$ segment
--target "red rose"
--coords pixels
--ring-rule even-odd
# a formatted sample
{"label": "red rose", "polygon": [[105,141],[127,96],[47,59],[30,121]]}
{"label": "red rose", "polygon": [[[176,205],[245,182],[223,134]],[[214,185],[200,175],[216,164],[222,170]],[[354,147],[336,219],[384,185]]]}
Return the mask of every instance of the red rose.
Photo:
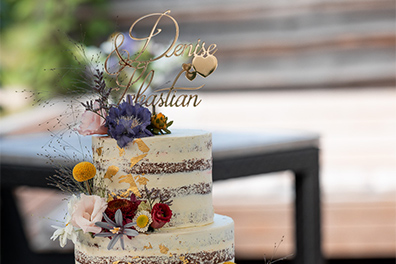
{"label": "red rose", "polygon": [[114,199],[108,203],[108,206],[105,212],[108,217],[112,220],[115,221],[115,214],[118,209],[121,209],[122,214],[124,223],[127,223],[131,221],[135,215],[135,213],[140,203],[140,201],[135,201],[135,202],[125,199]]}
{"label": "red rose", "polygon": [[172,216],[172,212],[167,204],[158,203],[153,206],[153,208],[151,214],[153,222],[152,221],[151,227],[153,227],[155,229],[163,227],[165,224],[169,222]]}

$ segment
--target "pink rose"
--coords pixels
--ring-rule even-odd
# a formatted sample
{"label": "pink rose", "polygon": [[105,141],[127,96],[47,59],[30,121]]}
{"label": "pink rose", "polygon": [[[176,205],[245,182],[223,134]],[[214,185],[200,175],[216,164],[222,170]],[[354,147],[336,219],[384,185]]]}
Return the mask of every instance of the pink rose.
{"label": "pink rose", "polygon": [[[103,118],[97,113],[90,111],[86,111],[82,114],[81,119],[81,123],[78,129],[77,130],[79,134],[84,135],[103,134],[107,134],[107,127],[105,127],[105,119]],[[99,103],[95,101],[94,106],[95,108],[99,108]],[[101,113],[104,117],[105,111],[102,110]]]}
{"label": "pink rose", "polygon": [[151,227],[153,227],[155,229],[163,227],[167,222],[169,222],[172,216],[172,212],[168,205],[166,204],[158,203],[153,206],[153,208],[151,214],[153,222],[152,221]]}
{"label": "pink rose", "polygon": [[89,195],[81,194],[81,198],[74,206],[71,221],[72,225],[78,228],[80,228],[86,233],[88,232],[97,233],[101,232],[101,227],[96,226],[95,223],[102,220],[103,213],[107,207],[107,203],[105,199],[95,195]]}

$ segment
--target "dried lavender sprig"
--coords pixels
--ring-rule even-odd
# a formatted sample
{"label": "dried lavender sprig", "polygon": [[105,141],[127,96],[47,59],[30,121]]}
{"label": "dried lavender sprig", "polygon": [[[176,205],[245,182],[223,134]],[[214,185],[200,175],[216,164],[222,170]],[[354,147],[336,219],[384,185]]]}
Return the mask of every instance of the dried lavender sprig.
{"label": "dried lavender sprig", "polygon": [[[104,79],[104,74],[102,70],[96,69],[96,74],[93,74],[94,79],[93,80],[93,86],[91,86],[93,91],[99,94],[98,98],[93,100],[87,101],[85,103],[81,103],[87,111],[91,111],[98,114],[104,118],[101,113],[101,109],[108,113],[109,109],[113,106],[109,103],[109,98],[113,88],[107,88],[106,83]],[[95,102],[99,103],[99,107],[95,107]]]}
{"label": "dried lavender sprig", "polygon": [[173,202],[173,200],[169,200],[170,198],[169,196],[162,194],[161,193],[159,189],[155,188],[149,190],[145,184],[144,189],[142,192],[142,195],[145,196],[151,208],[154,204],[155,199],[159,199],[159,202],[165,204],[166,204],[169,206],[171,206]]}
{"label": "dried lavender sprig", "polygon": [[57,187],[58,188],[63,192],[71,194],[85,192],[85,186],[82,184],[74,180],[71,169],[67,167],[61,166],[56,170],[56,174],[52,175],[47,178],[49,182],[48,185]]}

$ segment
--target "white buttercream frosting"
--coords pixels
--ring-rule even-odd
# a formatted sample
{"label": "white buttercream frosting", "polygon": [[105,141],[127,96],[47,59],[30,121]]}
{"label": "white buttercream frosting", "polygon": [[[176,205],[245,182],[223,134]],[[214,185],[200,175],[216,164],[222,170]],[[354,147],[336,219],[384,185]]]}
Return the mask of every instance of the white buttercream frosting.
{"label": "white buttercream frosting", "polygon": [[[109,239],[100,237],[94,238],[87,234],[81,234],[75,248],[76,262],[85,264],[84,261],[104,261],[104,259],[111,261],[122,261],[126,262],[139,263],[139,261],[148,260],[152,261],[156,258],[164,258],[170,261],[174,261],[187,256],[209,256],[222,261],[214,263],[221,263],[224,261],[233,261],[234,251],[234,225],[232,219],[228,217],[215,214],[213,223],[205,226],[190,228],[172,229],[160,229],[153,233],[145,234],[141,234],[131,239],[125,238],[125,250],[122,250],[118,243],[112,250],[107,250],[107,246],[110,241]],[[194,263],[208,263],[198,261]],[[80,257],[82,262],[77,261]]]}
{"label": "white buttercream frosting", "polygon": [[125,237],[125,246],[124,251],[117,242],[112,250],[106,250],[110,239],[99,237],[92,238],[90,234],[80,233],[75,246],[75,254],[76,264],[117,263],[128,263],[132,264],[145,263],[214,263],[218,264],[228,261],[234,261],[234,224],[231,218],[214,214],[212,203],[212,145],[211,134],[200,130],[174,130],[172,134],[136,139],[123,149],[119,148],[114,139],[107,137],[93,137],[92,143],[93,151],[93,161],[97,169],[94,185],[94,189],[103,191],[105,196],[111,195],[128,197],[132,191],[138,196],[144,193],[145,186],[149,189],[157,189],[163,194],[168,195],[172,201],[171,209],[173,214],[170,222],[163,227],[151,233],[142,234],[130,239]]}
{"label": "white buttercream frosting", "polygon": [[[148,189],[157,188],[164,194],[169,194],[173,203],[171,207],[173,214],[171,221],[163,228],[174,227],[184,227],[204,225],[212,222],[214,213],[212,203],[212,169],[211,134],[207,132],[198,130],[174,130],[172,134],[141,138],[129,143],[123,150],[119,148],[114,139],[107,137],[93,137],[93,161],[97,168],[96,185],[105,187],[107,195],[111,193],[117,195],[124,193],[135,184],[141,193],[145,183]],[[111,177],[105,174],[111,165],[119,169],[117,173]]]}

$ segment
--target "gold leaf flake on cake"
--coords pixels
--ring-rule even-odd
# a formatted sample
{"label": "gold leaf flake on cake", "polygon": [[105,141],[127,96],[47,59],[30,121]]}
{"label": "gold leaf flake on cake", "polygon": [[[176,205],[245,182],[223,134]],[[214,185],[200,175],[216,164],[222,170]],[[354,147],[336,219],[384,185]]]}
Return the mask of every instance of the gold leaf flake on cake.
{"label": "gold leaf flake on cake", "polygon": [[169,250],[167,247],[161,244],[160,243],[159,248],[161,253],[163,254],[167,254]]}
{"label": "gold leaf flake on cake", "polygon": [[149,241],[149,246],[144,246],[144,250],[152,249],[152,246],[150,242]]}
{"label": "gold leaf flake on cake", "polygon": [[188,264],[188,260],[183,256],[180,256],[179,258],[183,263],[184,264]]}
{"label": "gold leaf flake on cake", "polygon": [[126,199],[130,197],[131,196],[131,192],[133,192],[129,189],[124,192],[122,192],[115,198],[120,199]]}
{"label": "gold leaf flake on cake", "polygon": [[125,149],[121,148],[117,145],[116,147],[117,147],[119,151],[119,155],[120,157],[124,155],[125,155]]}
{"label": "gold leaf flake on cake", "polygon": [[138,175],[139,176],[135,176],[135,181],[141,185],[147,185],[147,183],[149,180],[145,177]]}
{"label": "gold leaf flake on cake", "polygon": [[118,195],[117,195],[113,192],[111,192],[108,196],[107,202],[109,202],[115,199],[125,199],[130,197],[130,195],[131,191],[128,191],[128,190],[124,192]]}
{"label": "gold leaf flake on cake", "polygon": [[113,200],[114,200],[115,194],[113,191],[110,195],[109,193],[108,196],[107,202],[109,202]]}
{"label": "gold leaf flake on cake", "polygon": [[100,156],[102,155],[102,151],[103,147],[99,147],[96,149],[96,153],[99,155],[97,156]]}
{"label": "gold leaf flake on cake", "polygon": [[111,178],[115,175],[116,175],[119,170],[119,167],[112,165],[110,166],[109,166],[105,174],[104,178],[106,178],[111,180]]}
{"label": "gold leaf flake on cake", "polygon": [[141,160],[148,155],[146,154],[148,153],[144,154],[143,154],[136,157],[131,158],[131,162],[130,166],[131,168],[135,165]]}
{"label": "gold leaf flake on cake", "polygon": [[137,144],[140,151],[145,152],[143,153],[147,153],[150,149],[143,141],[142,139],[138,138],[134,140],[133,143],[133,144]]}
{"label": "gold leaf flake on cake", "polygon": [[119,183],[127,183],[131,186],[127,189],[127,192],[132,191],[136,196],[141,197],[141,195],[138,188],[137,187],[136,183],[132,175],[130,174],[126,174],[128,175],[123,175],[118,178],[120,179]]}

